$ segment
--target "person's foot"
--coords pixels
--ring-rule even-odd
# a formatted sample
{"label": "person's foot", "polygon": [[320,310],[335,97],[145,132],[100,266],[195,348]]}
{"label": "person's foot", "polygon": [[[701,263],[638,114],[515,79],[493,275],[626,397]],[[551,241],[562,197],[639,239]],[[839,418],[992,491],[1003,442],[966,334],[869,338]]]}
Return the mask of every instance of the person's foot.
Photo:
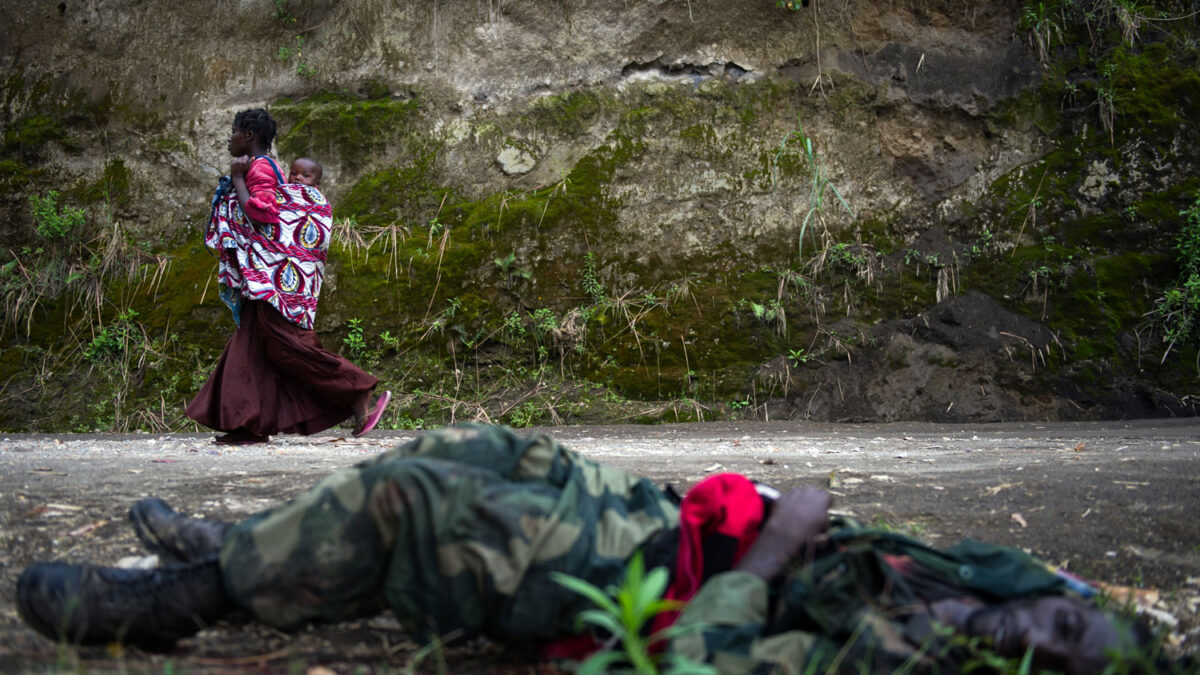
{"label": "person's foot", "polygon": [[151,650],[164,649],[225,616],[234,608],[225,592],[217,559],[213,557],[192,564],[149,569],[122,569],[60,563],[38,563],[26,569],[17,581],[17,608],[22,619],[39,632],[52,639],[80,645],[96,645],[119,642]]}
{"label": "person's foot", "polygon": [[214,443],[220,445],[245,445],[263,443],[269,443],[271,437],[267,436],[261,436],[238,430],[220,435],[214,438]]}
{"label": "person's foot", "polygon": [[147,498],[137,502],[130,508],[129,517],[138,538],[149,551],[156,554],[165,561],[186,563],[218,553],[232,524],[220,521],[187,517],[179,513],[158,498]]}
{"label": "person's foot", "polygon": [[356,426],[352,433],[353,436],[361,436],[371,431],[378,423],[391,398],[391,391],[385,391],[382,395],[377,398],[374,404],[366,414],[361,416],[356,415]]}

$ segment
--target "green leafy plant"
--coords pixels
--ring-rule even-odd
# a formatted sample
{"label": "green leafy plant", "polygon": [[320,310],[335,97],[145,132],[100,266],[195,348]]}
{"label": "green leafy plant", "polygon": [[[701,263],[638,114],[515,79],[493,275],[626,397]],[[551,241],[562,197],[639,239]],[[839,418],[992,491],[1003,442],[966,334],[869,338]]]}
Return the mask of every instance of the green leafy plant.
{"label": "green leafy plant", "polygon": [[519,344],[523,342],[527,336],[527,332],[521,315],[518,311],[514,310],[505,316],[501,329],[505,337],[511,342]]}
{"label": "green leafy plant", "polygon": [[1147,20],[1165,16],[1163,12],[1158,11],[1148,2],[1142,2],[1138,0],[1109,0],[1109,4],[1116,23],[1121,31],[1123,40],[1132,47],[1139,37],[1140,25]]}
{"label": "green leafy plant", "polygon": [[1110,144],[1114,142],[1116,116],[1117,112],[1117,106],[1121,99],[1120,95],[1116,88],[1115,77],[1118,66],[1114,63],[1108,63],[1101,70],[1102,83],[1097,87],[1096,104],[1102,128],[1110,135]]}
{"label": "green leafy plant", "polygon": [[868,261],[866,253],[859,247],[843,242],[839,242],[827,248],[826,253],[826,265],[835,269],[856,270],[866,265]]}
{"label": "green leafy plant", "polygon": [[276,18],[286,25],[293,25],[297,22],[297,18],[292,13],[292,4],[298,5],[301,0],[274,0],[274,4],[276,9]]}
{"label": "green leafy plant", "polygon": [[416,430],[429,428],[428,424],[424,418],[415,418],[407,415],[403,415],[395,422],[396,428],[404,430]]}
{"label": "green leafy plant", "polygon": [[351,359],[358,362],[363,363],[371,360],[371,351],[365,339],[364,320],[356,318],[352,318],[348,320],[349,326],[347,335],[343,339],[343,343],[346,347]]}
{"label": "green leafy plant", "polygon": [[[1154,322],[1163,329],[1163,342],[1167,344],[1162,359],[1163,363],[1176,344],[1197,336],[1198,320],[1200,316],[1200,196],[1190,207],[1179,212],[1183,219],[1182,227],[1175,244],[1176,258],[1180,271],[1176,285],[1165,290],[1150,314]],[[1198,356],[1198,370],[1200,370],[1200,356]]]}
{"label": "green leafy plant", "polygon": [[1020,28],[1028,33],[1030,43],[1034,48],[1038,55],[1039,62],[1044,66],[1048,65],[1051,46],[1057,40],[1061,44],[1063,35],[1061,5],[1057,2],[1046,3],[1042,2],[1027,2],[1020,23]]}
{"label": "green leafy plant", "polygon": [[441,222],[436,215],[428,221],[429,235],[431,239],[441,235],[445,228],[445,225]]}
{"label": "green leafy plant", "polygon": [[385,331],[380,334],[379,338],[385,350],[389,350],[398,351],[400,347],[400,337],[391,335],[390,331]]}
{"label": "green leafy plant", "polygon": [[513,278],[519,278],[527,280],[532,278],[532,273],[529,269],[522,267],[512,268],[516,258],[515,253],[511,252],[503,258],[498,257],[493,259],[494,264],[497,266],[505,277],[506,288],[512,288]]}
{"label": "green leafy plant", "polygon": [[773,299],[764,304],[751,301],[749,304],[751,311],[755,318],[766,325],[773,328],[779,336],[785,336],[787,332],[787,321],[786,312],[779,299]]}
{"label": "green leafy plant", "polygon": [[542,409],[538,404],[532,401],[525,401],[511,410],[507,416],[509,425],[515,428],[526,428],[537,424],[540,420]]}
{"label": "green leafy plant", "polygon": [[307,78],[315,75],[317,71],[315,67],[305,62],[303,55],[303,49],[305,42],[303,35],[297,35],[295,38],[295,46],[291,47],[281,46],[276,55],[278,60],[285,63],[293,60],[296,65],[295,69],[298,76]]}
{"label": "green leafy plant", "polygon": [[971,245],[967,256],[967,260],[975,259],[983,257],[988,254],[994,252],[999,248],[993,231],[985,225],[976,239]]}
{"label": "green leafy plant", "polygon": [[591,601],[597,607],[580,613],[576,618],[580,623],[590,625],[610,635],[620,646],[620,650],[605,650],[595,653],[580,665],[576,675],[592,675],[627,670],[642,675],[664,674],[677,675],[715,675],[716,669],[704,664],[696,664],[676,654],[653,653],[658,645],[686,632],[700,630],[700,626],[674,626],[647,636],[643,635],[644,630],[660,613],[680,610],[683,603],[661,598],[670,579],[666,567],[658,567],[646,572],[639,552],[630,561],[620,586],[610,586],[603,590],[584,580],[557,572],[550,573],[554,581]]}
{"label": "green leafy plant", "polygon": [[1049,283],[1053,276],[1053,270],[1047,265],[1043,264],[1035,267],[1027,272],[1033,286],[1033,292],[1037,293],[1039,286],[1044,289],[1048,287]]}
{"label": "green leafy plant", "polygon": [[43,238],[51,240],[62,239],[74,233],[86,220],[86,213],[81,209],[64,206],[58,204],[59,195],[58,191],[50,191],[42,195],[30,195],[29,200],[36,233]]}
{"label": "green leafy plant", "polygon": [[939,256],[936,252],[932,253],[927,253],[914,249],[906,249],[904,256],[904,264],[907,265],[915,264],[919,266],[923,264],[933,267],[940,266]]}
{"label": "green leafy plant", "polygon": [[607,302],[607,297],[605,289],[603,285],[599,280],[596,268],[595,256],[593,252],[589,251],[584,255],[584,266],[582,274],[582,283],[585,291],[592,300],[593,304],[602,305]]}
{"label": "green leafy plant", "polygon": [[507,275],[511,266],[515,260],[515,253],[511,252],[506,257],[502,258],[497,257],[493,261],[496,266],[501,270],[501,272]]}
{"label": "green leafy plant", "polygon": [[789,361],[793,367],[797,367],[801,364],[806,363],[813,357],[803,348],[796,349],[789,349],[788,358]]}
{"label": "green leafy plant", "polygon": [[826,193],[830,191],[852,219],[855,214],[840,193],[827,176],[823,165],[814,149],[812,139],[804,132],[802,119],[798,117],[796,130],[784,137],[771,162],[772,187],[776,184],[780,161],[788,151],[789,145],[794,143],[799,145],[810,174],[809,207],[802,222],[798,240],[798,257],[802,257],[802,249],[803,237],[813,219],[824,226],[823,213]]}
{"label": "green leafy plant", "polygon": [[113,282],[138,283],[148,280],[152,289],[157,287],[169,262],[169,257],[151,255],[126,239],[122,224],[111,220],[107,200],[100,212],[105,218],[92,232],[84,210],[60,205],[58,192],[50,191],[45,194],[30,196],[30,212],[38,235],[45,240],[45,245],[20,247],[19,251],[7,250],[0,263],[0,331],[10,327],[30,333],[39,306],[45,301],[66,300],[66,317],[76,321],[75,328],[86,328],[100,323],[100,313],[106,305],[106,290]]}
{"label": "green leafy plant", "polygon": [[548,335],[559,327],[559,322],[553,311],[547,308],[537,308],[532,314],[533,327],[536,335],[541,338]]}
{"label": "green leafy plant", "polygon": [[127,353],[135,342],[140,342],[145,338],[140,326],[134,320],[139,314],[134,310],[130,309],[121,313],[115,321],[104,327],[96,334],[84,350],[84,359],[93,364],[101,364],[113,362]]}

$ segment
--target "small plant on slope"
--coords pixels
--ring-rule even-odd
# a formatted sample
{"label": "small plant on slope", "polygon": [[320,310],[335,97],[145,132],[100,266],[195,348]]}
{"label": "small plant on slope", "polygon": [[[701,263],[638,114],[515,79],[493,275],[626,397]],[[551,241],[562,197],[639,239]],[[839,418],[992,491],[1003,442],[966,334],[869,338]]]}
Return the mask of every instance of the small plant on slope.
{"label": "small plant on slope", "polygon": [[1163,328],[1163,340],[1167,346],[1162,358],[1164,362],[1176,344],[1196,336],[1200,314],[1200,197],[1190,207],[1179,213],[1185,219],[1176,242],[1177,261],[1180,268],[1180,275],[1176,285],[1166,290],[1156,303],[1156,307],[1151,311],[1152,319]]}

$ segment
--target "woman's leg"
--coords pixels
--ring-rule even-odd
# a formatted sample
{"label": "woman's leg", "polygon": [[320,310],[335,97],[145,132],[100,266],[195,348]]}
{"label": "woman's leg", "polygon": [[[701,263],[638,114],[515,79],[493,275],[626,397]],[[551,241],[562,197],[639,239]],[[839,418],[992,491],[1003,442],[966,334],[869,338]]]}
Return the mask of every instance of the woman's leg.
{"label": "woman's leg", "polygon": [[245,302],[249,306],[257,306],[251,322],[265,345],[264,356],[276,375],[275,420],[279,432],[309,434],[319,432],[365,411],[371,392],[378,383],[377,379],[338,354],[324,349],[315,331],[303,329],[288,321],[266,302]]}
{"label": "woman's leg", "polygon": [[279,431],[274,425],[274,392],[276,388],[276,376],[266,357],[266,346],[259,332],[254,329],[254,317],[261,303],[244,303],[242,322],[226,345],[213,371],[204,385],[187,407],[185,413],[188,417],[210,428],[239,435],[265,437]]}

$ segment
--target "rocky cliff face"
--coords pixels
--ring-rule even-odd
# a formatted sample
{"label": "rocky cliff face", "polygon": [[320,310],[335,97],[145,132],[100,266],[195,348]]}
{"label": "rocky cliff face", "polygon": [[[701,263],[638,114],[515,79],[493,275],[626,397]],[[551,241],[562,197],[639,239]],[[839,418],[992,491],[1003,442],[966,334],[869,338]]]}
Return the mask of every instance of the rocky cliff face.
{"label": "rocky cliff face", "polygon": [[[612,416],[573,392],[599,386],[609,399],[671,402],[650,409],[693,417],[727,413],[843,419],[1006,419],[1187,413],[1194,344],[1176,346],[1165,367],[1146,313],[1176,273],[1170,245],[1195,194],[1195,21],[1176,24],[1176,32],[1130,41],[1115,16],[1070,31],[1059,22],[1047,53],[1023,3],[825,1],[794,12],[768,2],[652,1],[220,2],[211,7],[174,3],[64,0],[16,7],[0,27],[4,71],[0,208],[6,220],[5,372],[45,395],[70,386],[29,372],[39,342],[69,326],[73,337],[49,351],[77,378],[121,371],[100,384],[116,396],[106,415],[127,419],[148,400],[177,402],[190,395],[226,332],[208,283],[212,261],[197,244],[213,182],[228,167],[223,145],[234,111],[265,105],[281,123],[278,156],[313,155],[322,161],[341,236],[322,303],[318,329],[412,395],[396,424],[455,418],[461,405],[515,424]],[[50,238],[28,199],[56,189],[57,218],[83,208],[87,219],[68,238]],[[63,409],[31,424],[63,424],[72,403]],[[23,395],[24,410],[44,410],[35,395]],[[39,296],[28,289],[38,280],[57,293]]]}

